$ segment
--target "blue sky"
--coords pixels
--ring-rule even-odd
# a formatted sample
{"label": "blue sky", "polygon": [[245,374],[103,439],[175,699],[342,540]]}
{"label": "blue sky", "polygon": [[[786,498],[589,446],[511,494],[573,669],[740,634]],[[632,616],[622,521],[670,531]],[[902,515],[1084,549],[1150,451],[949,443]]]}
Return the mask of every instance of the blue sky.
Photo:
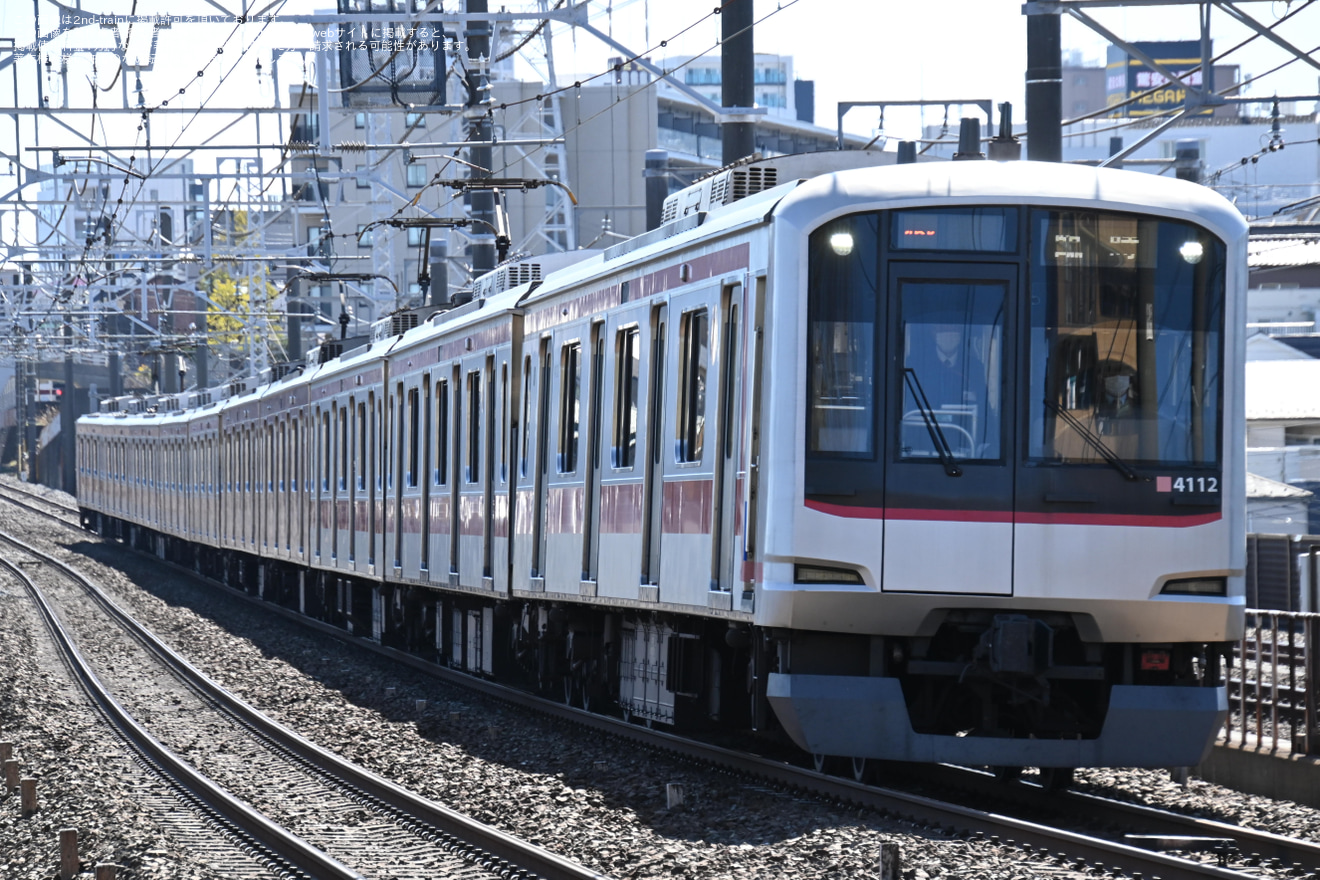
{"label": "blue sky", "polygon": [[[984,98],[1013,102],[1022,120],[1027,24],[1017,0],[756,0],[756,49],[794,56],[796,75],[816,82],[817,124],[834,127],[836,102],[843,100]],[[157,69],[142,75],[148,104],[173,96],[179,85],[193,79],[200,59],[212,59],[204,77],[173,102],[195,107],[224,72],[224,86],[212,101],[229,107],[268,103],[273,95],[270,68],[271,48],[312,44],[311,27],[216,24],[178,24],[157,34]],[[718,39],[719,19],[708,14],[718,0],[679,3],[665,0],[594,0],[591,22],[637,52],[649,46],[654,61],[709,51]],[[1115,33],[1130,40],[1197,39],[1196,5],[1096,9],[1092,14]],[[558,25],[554,40],[555,61],[561,76],[602,70],[608,57],[619,53],[586,34]],[[87,104],[94,79],[103,90],[113,77],[112,56],[99,54],[94,76],[90,54],[71,58],[68,79],[75,103]],[[1299,61],[1255,87],[1255,94],[1316,93],[1320,71]],[[0,2],[0,36],[14,37],[21,46],[32,41],[33,4],[27,0]],[[1062,45],[1089,60],[1104,61],[1105,40],[1065,15]],[[1283,36],[1310,51],[1320,39],[1319,2],[1279,28]],[[1258,74],[1288,58],[1282,49],[1260,39],[1233,58],[1247,74]],[[921,122],[938,123],[943,112],[935,108],[922,117],[915,111],[890,111],[884,128],[892,139],[917,137]],[[202,0],[138,0],[137,13],[219,15],[216,7]],[[87,26],[69,34],[50,46],[112,46],[112,32]],[[1237,42],[1249,32],[1217,11],[1212,21],[1217,51]],[[1277,2],[1240,2],[1241,9],[1268,23],[1302,4]],[[28,61],[20,63],[19,104],[36,104],[35,67]],[[89,13],[127,14],[133,0],[82,0]],[[857,133],[873,133],[879,120],[874,111],[854,110],[846,126]],[[325,0],[286,0],[280,11],[307,14],[331,5]],[[287,55],[279,70],[282,86],[301,80],[296,58]],[[44,35],[54,27],[57,12],[49,0],[39,0]],[[148,44],[150,30],[139,25],[130,43],[140,51]],[[156,139],[173,139],[172,121],[156,121]],[[184,141],[204,139],[205,127],[200,120],[184,135]],[[0,78],[0,91],[13,95],[8,72]],[[0,130],[0,148],[11,149],[12,137]],[[249,142],[256,134],[250,125],[236,137]],[[101,101],[118,101],[118,85]],[[123,135],[110,130],[103,137],[122,142]],[[258,79],[254,61],[262,59],[264,75]],[[535,5],[528,0],[509,7],[529,9]],[[224,57],[211,57],[220,45],[227,49]],[[60,81],[51,79],[59,103]],[[223,5],[239,9],[240,0]]]}
{"label": "blue sky", "polygon": [[[756,17],[768,16],[756,31],[756,50],[793,55],[797,76],[816,81],[817,124],[834,127],[837,101],[975,98],[1014,102],[1017,120],[1023,119],[1026,20],[1017,0],[869,0],[798,0],[794,3],[756,0]],[[654,45],[704,15],[711,4],[663,2],[659,0],[614,0],[614,35],[637,46]],[[1118,36],[1131,41],[1200,39],[1196,5],[1172,7],[1108,8],[1091,10],[1090,15]],[[1256,94],[1316,94],[1320,70],[1299,61],[1258,84]],[[1103,64],[1107,41],[1068,15],[1062,22],[1063,50],[1077,49],[1084,59]],[[1246,74],[1259,74],[1290,57],[1282,49],[1261,38],[1222,63],[1239,63]],[[1320,44],[1320,3],[1283,23],[1280,34],[1309,52]],[[718,35],[718,19],[712,18],[664,50],[680,56],[707,50]],[[1210,23],[1217,52],[1234,45],[1250,33],[1245,27],[1217,10]],[[1238,5],[1261,23],[1271,23],[1302,3],[1246,2]],[[914,111],[888,113],[885,128],[900,136],[915,137],[919,124]],[[874,128],[878,120],[857,109],[847,117],[847,126],[861,133]],[[580,37],[576,41],[580,57],[590,57],[588,41]],[[928,111],[927,121],[938,123],[940,111]]]}

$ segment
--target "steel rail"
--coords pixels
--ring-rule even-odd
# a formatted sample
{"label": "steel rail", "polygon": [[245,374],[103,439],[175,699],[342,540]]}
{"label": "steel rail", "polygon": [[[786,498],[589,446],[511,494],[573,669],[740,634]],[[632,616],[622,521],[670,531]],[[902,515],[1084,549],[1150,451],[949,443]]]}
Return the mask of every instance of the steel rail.
{"label": "steel rail", "polygon": [[1006,784],[984,771],[950,765],[938,765],[927,770],[921,781],[960,790],[969,798],[1007,805],[1011,808],[1056,815],[1065,811],[1084,817],[1086,824],[1124,829],[1140,835],[1191,838],[1202,840],[1232,840],[1237,850],[1237,859],[1255,856],[1264,860],[1277,859],[1287,865],[1299,865],[1311,872],[1320,870],[1320,843],[1294,838],[1206,818],[1178,813],[1163,808],[1129,802],[1085,791],[1071,790],[1053,792],[1027,778],[1016,784]]}
{"label": "steel rail", "polygon": [[458,843],[517,869],[546,880],[610,880],[606,876],[416,794],[317,745],[264,714],[219,685],[145,628],[74,568],[0,530],[0,538],[58,567],[80,584],[99,605],[180,678],[247,725],[323,773],[345,783],[414,820],[425,823]]}
{"label": "steel rail", "polygon": [[[777,785],[857,804],[903,820],[1012,842],[1024,848],[1054,853],[1062,852],[1095,865],[1176,880],[1205,877],[1244,878],[1254,875],[1150,851],[1141,847],[1057,829],[989,811],[977,810],[891,789],[876,788],[766,758],[709,745],[569,706],[439,666],[401,651],[382,645],[203,577],[208,585],[348,644],[381,655],[455,685],[577,724],[615,735],[692,760],[715,764]],[[1131,823],[1142,830],[1182,835],[1234,839],[1240,851],[1320,869],[1320,845],[1264,832],[1076,792],[1063,793],[1093,815],[1104,814],[1112,824]],[[1012,800],[1011,787],[995,781],[987,793],[1002,793]],[[202,577],[198,572],[164,563],[195,577]],[[1033,786],[1022,786],[1029,794]]]}
{"label": "steel rail", "polygon": [[[216,586],[230,594],[347,643],[388,658],[455,685],[605,733],[617,735],[646,746],[764,780],[770,784],[869,808],[886,817],[969,836],[997,839],[1011,845],[1048,854],[1066,853],[1070,860],[1084,861],[1094,866],[1174,880],[1201,878],[1244,880],[1257,876],[1027,821],[890,789],[872,787],[777,761],[700,742],[590,712],[438,666],[404,652],[384,646],[206,578],[207,586]],[[172,566],[197,578],[198,572]]]}
{"label": "steel rail", "polygon": [[[152,766],[158,767],[189,800],[200,800],[203,807],[216,813],[231,832],[247,838],[288,866],[312,878],[332,880],[364,880],[361,875],[277,825],[219,786],[176,755],[141,726],[106,689],[84,659],[42,592],[28,574],[12,561],[0,556],[0,565],[15,575],[25,586],[37,605],[46,624],[77,681],[102,714]],[[51,559],[35,550],[34,555]]]}

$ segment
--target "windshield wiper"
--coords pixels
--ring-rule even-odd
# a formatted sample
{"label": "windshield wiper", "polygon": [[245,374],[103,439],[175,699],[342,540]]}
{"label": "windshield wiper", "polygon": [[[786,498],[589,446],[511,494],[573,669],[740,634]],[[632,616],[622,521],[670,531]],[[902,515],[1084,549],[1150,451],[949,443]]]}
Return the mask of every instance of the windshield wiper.
{"label": "windshield wiper", "polygon": [[1106,445],[1101,438],[1080,420],[1051,400],[1045,399],[1044,404],[1060,417],[1081,436],[1083,440],[1107,462],[1117,470],[1129,481],[1149,480],[1149,477],[1144,478],[1139,475],[1121,458]]}
{"label": "windshield wiper", "polygon": [[904,367],[904,379],[912,393],[937,453],[947,475],[954,477],[962,476],[962,470],[955,462],[952,450],[939,424],[934,411],[927,398],[912,367]]}

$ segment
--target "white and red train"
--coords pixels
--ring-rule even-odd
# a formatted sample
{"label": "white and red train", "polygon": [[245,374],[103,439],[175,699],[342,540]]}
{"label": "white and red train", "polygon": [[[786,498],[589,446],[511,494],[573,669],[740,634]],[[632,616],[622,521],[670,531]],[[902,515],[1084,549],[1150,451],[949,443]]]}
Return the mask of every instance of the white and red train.
{"label": "white and red train", "polygon": [[1243,346],[1247,227],[1235,209],[1206,188],[1150,175],[1040,163],[955,162],[881,167],[872,154],[848,153],[747,162],[670,198],[663,227],[545,274],[523,262],[479,280],[474,301],[381,330],[374,341],[220,400],[197,394],[111,408],[78,421],[80,502],[87,525],[359,633],[479,674],[520,681],[653,723],[719,723],[783,731],[813,755],[1015,766],[1184,766],[1199,762],[1226,713],[1222,655],[1243,630],[1244,511]]}

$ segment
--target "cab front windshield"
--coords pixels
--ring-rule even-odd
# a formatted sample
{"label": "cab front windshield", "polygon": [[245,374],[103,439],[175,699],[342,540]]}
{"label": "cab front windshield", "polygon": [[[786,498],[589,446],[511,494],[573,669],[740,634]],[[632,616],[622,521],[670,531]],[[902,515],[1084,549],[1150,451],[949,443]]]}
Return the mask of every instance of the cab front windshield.
{"label": "cab front windshield", "polygon": [[1029,355],[1029,458],[1040,463],[1087,463],[1103,461],[1105,450],[1125,462],[1213,466],[1219,463],[1225,249],[1220,241],[1192,224],[1111,212],[1038,210],[1033,212]]}

